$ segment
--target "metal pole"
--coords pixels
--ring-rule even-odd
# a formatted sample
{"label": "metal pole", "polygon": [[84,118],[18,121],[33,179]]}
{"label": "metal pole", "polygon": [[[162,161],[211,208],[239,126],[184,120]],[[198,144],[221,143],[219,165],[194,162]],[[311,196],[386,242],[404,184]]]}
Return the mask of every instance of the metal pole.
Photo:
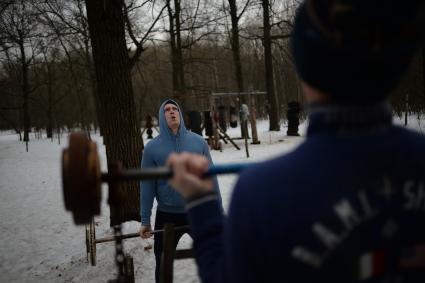
{"label": "metal pole", "polygon": [[[119,236],[113,236],[115,235],[104,237],[105,238],[96,239],[95,242],[96,244],[101,243],[110,242],[118,239],[122,240],[123,239],[135,238],[140,236],[140,233],[129,233],[131,234],[126,234]],[[176,227],[174,229],[175,231],[184,230],[189,230],[190,226],[188,225],[184,225],[186,226],[182,226]],[[164,229],[158,229],[160,230],[155,230],[151,232],[151,234],[155,234],[162,233],[166,230]]]}

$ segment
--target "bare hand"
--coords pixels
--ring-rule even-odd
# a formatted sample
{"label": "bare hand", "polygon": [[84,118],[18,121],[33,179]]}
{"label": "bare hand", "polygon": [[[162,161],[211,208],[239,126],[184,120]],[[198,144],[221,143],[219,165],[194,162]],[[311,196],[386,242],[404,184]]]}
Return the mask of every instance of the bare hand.
{"label": "bare hand", "polygon": [[201,155],[186,153],[180,154],[171,154],[167,161],[167,166],[172,167],[173,169],[173,177],[170,181],[171,186],[186,199],[187,199],[194,195],[213,191],[213,183],[211,179],[202,179],[201,176],[208,170],[209,164],[208,159]]}
{"label": "bare hand", "polygon": [[151,237],[152,235],[152,229],[150,225],[149,226],[147,225],[142,225],[140,229],[139,233],[142,239],[147,239]]}

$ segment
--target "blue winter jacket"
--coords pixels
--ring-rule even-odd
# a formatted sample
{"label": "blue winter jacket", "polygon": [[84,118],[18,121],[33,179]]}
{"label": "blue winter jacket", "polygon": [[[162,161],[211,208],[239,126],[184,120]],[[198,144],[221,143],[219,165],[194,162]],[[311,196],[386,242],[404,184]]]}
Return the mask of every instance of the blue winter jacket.
{"label": "blue winter jacket", "polygon": [[[206,156],[212,165],[212,160],[209,151],[208,145],[200,135],[188,131],[185,126],[182,114],[179,107],[180,119],[180,127],[176,136],[168,126],[164,114],[164,101],[159,110],[159,116],[160,134],[147,144],[145,147],[142,159],[142,168],[164,166],[170,154],[174,152],[180,153],[185,152],[197,153]],[[154,198],[156,198],[158,205],[157,209],[163,212],[174,213],[185,213],[185,201],[179,193],[172,189],[167,180],[163,179],[158,180],[144,181],[140,182],[141,196],[141,221],[142,225],[150,225],[150,221]],[[213,178],[216,191],[220,194],[217,178]],[[220,207],[221,205],[221,196],[220,198]]]}
{"label": "blue winter jacket", "polygon": [[347,109],[335,107],[317,108],[310,116],[307,138],[296,150],[291,153],[257,165],[242,173],[233,192],[227,221],[225,221],[217,203],[209,196],[209,201],[196,200],[201,205],[191,205],[188,212],[194,243],[194,251],[203,283],[245,283],[256,282],[315,283],[388,282],[421,283],[425,281],[425,136],[391,124],[391,112],[381,105],[376,107]]}

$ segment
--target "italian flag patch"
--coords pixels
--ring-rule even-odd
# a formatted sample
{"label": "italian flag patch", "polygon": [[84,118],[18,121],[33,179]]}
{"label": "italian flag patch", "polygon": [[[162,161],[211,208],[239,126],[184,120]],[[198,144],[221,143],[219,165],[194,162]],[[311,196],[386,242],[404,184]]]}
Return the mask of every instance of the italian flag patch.
{"label": "italian flag patch", "polygon": [[383,275],[385,271],[385,255],[383,251],[376,251],[374,252],[366,253],[360,257],[358,263],[356,272],[357,276],[360,281],[366,280],[374,277]]}

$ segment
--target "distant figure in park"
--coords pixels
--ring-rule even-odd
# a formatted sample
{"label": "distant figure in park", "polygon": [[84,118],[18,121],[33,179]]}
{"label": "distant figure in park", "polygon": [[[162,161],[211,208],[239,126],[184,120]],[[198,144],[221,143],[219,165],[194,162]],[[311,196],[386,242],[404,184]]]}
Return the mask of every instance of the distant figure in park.
{"label": "distant figure in park", "polygon": [[392,113],[387,98],[409,66],[409,62],[418,48],[423,47],[424,15],[424,1],[368,0],[307,0],[302,3],[296,15],[292,37],[294,61],[302,83],[305,99],[309,108],[309,122],[306,140],[293,152],[259,164],[242,173],[234,189],[227,220],[223,216],[212,180],[199,178],[209,167],[207,158],[191,154],[172,155],[168,161],[175,173],[170,183],[185,199],[200,277],[204,283],[215,282],[247,283],[252,282],[339,282],[383,282],[424,283],[425,277],[425,136],[392,124]]}
{"label": "distant figure in park", "polygon": [[243,136],[243,138],[249,138],[248,126],[248,122],[250,114],[249,112],[249,108],[247,104],[241,104],[239,113],[240,117],[241,124]]}
{"label": "distant figure in park", "polygon": [[145,116],[145,126],[148,140],[149,139],[153,139],[153,135],[152,137],[153,132],[152,127],[153,129],[153,120],[152,116],[148,114],[148,115]]}
{"label": "distant figure in park", "polygon": [[[147,144],[145,147],[142,160],[142,168],[147,167],[147,168],[165,166],[166,161],[171,153],[191,152],[199,154],[205,157],[209,164],[212,164],[208,146],[204,139],[199,135],[188,131],[185,126],[180,108],[174,100],[169,99],[162,104],[159,110],[159,118],[160,134]],[[155,225],[155,230],[162,229],[166,223],[172,223],[176,226],[183,226],[188,225],[187,216],[184,208],[185,204],[184,200],[181,195],[177,192],[168,184],[167,180],[150,180],[140,182],[141,196],[141,224],[140,233],[141,237],[145,239],[151,237],[151,216],[154,200],[155,198],[158,204],[156,212]],[[156,260],[155,279],[159,283],[159,277],[161,256],[163,248],[163,238],[162,233],[154,234],[154,252]],[[177,246],[179,240],[185,232],[180,231],[176,231],[174,243]],[[213,178],[213,189],[219,197],[220,195],[217,179]],[[221,197],[219,206],[221,206]]]}
{"label": "distant figure in park", "polygon": [[287,135],[290,136],[299,136],[298,130],[299,124],[299,119],[300,107],[299,103],[295,101],[292,101],[288,103],[287,116],[288,124]]}

